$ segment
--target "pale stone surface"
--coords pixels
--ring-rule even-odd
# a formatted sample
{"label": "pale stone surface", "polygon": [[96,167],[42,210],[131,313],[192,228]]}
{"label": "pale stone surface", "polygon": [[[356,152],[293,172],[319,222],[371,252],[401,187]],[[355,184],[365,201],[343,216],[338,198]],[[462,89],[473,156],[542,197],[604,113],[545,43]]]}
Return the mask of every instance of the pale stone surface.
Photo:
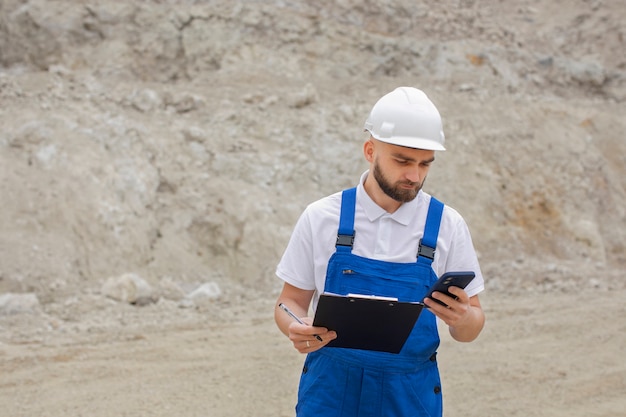
{"label": "pale stone surface", "polygon": [[[484,337],[469,345],[447,345],[441,355],[448,414],[469,416],[514,415],[620,415],[626,407],[623,324],[626,259],[626,110],[626,57],[623,1],[381,1],[169,1],[1,0],[0,13],[0,294],[6,307],[0,315],[0,403],[8,416],[124,415],[291,415],[301,359],[272,324],[272,304],[281,286],[273,272],[300,212],[315,199],[354,185],[366,165],[362,156],[363,123],[375,100],[400,84],[424,88],[443,115],[447,151],[438,154],[424,189],[458,210],[468,221],[486,280],[485,308],[489,317]],[[194,300],[188,296],[204,284],[215,285]]]}

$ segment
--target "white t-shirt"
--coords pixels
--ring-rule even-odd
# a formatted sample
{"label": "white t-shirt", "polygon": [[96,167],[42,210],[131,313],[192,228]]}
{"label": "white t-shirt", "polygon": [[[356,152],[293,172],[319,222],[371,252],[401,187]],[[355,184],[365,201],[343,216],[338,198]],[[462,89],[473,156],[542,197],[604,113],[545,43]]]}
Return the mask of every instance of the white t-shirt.
{"label": "white t-shirt", "polygon": [[[367,170],[362,176],[357,188],[355,214],[355,237],[352,253],[362,257],[397,263],[416,262],[419,241],[423,234],[426,218],[431,196],[421,190],[413,201],[402,204],[393,214],[388,213],[374,202],[365,191],[363,184],[368,174]],[[313,300],[313,310],[317,305],[317,300],[324,289],[328,260],[334,252],[339,222],[342,193],[338,192],[310,204],[301,215],[295,227],[287,247],[277,267],[276,273],[279,278],[298,288],[316,291]],[[449,271],[474,271],[476,276],[465,290],[470,297],[484,291],[484,282],[468,227],[459,213],[445,204],[442,216],[435,255],[432,267],[438,277]]]}

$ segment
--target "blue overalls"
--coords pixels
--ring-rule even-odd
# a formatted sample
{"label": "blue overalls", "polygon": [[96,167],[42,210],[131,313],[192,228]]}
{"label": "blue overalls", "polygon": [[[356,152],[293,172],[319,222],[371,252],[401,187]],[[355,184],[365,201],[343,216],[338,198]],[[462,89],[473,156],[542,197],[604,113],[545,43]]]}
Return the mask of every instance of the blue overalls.
{"label": "blue overalls", "polygon": [[[298,417],[391,417],[420,416],[437,417],[442,415],[442,400],[440,380],[436,360],[436,350],[440,344],[435,315],[424,309],[400,353],[396,354],[384,352],[328,347],[307,354],[300,381],[296,411]],[[434,255],[443,207],[442,203],[433,198],[430,204],[423,238],[420,242],[416,263],[395,263],[365,258],[352,254],[352,244],[354,237],[354,217],[356,198],[356,188],[343,191],[340,222],[336,250],[329,260],[324,291],[340,294],[356,293],[372,295],[395,297],[400,301],[420,301],[437,278],[431,266]]]}

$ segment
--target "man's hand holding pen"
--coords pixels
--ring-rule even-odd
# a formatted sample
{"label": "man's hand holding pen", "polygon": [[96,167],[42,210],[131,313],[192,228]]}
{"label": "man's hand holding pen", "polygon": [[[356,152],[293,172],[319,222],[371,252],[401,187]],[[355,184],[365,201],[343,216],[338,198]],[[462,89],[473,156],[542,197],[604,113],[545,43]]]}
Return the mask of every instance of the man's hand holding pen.
{"label": "man's hand holding pen", "polygon": [[295,348],[301,353],[307,353],[315,351],[326,345],[337,337],[336,332],[327,329],[322,327],[312,327],[312,319],[308,317],[301,318],[296,315],[284,304],[280,303],[278,307],[295,320],[289,326],[287,335],[292,342]]}
{"label": "man's hand holding pen", "polygon": [[288,330],[288,336],[297,350],[301,353],[307,353],[315,351],[321,348],[337,337],[336,332],[327,329],[322,327],[314,327],[310,325],[312,319],[308,317],[300,319],[305,323],[302,324],[295,321],[290,324]]}

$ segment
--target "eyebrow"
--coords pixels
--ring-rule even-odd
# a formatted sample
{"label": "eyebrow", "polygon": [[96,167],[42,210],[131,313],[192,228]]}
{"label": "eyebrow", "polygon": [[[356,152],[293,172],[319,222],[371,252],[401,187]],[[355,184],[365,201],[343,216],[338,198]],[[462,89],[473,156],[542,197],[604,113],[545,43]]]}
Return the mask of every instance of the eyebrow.
{"label": "eyebrow", "polygon": [[[392,156],[396,158],[406,160],[406,161],[417,162],[417,159],[409,157],[401,153],[392,153]],[[418,162],[422,163],[430,163],[434,162],[435,158],[434,155],[433,157],[427,160],[422,160]]]}

